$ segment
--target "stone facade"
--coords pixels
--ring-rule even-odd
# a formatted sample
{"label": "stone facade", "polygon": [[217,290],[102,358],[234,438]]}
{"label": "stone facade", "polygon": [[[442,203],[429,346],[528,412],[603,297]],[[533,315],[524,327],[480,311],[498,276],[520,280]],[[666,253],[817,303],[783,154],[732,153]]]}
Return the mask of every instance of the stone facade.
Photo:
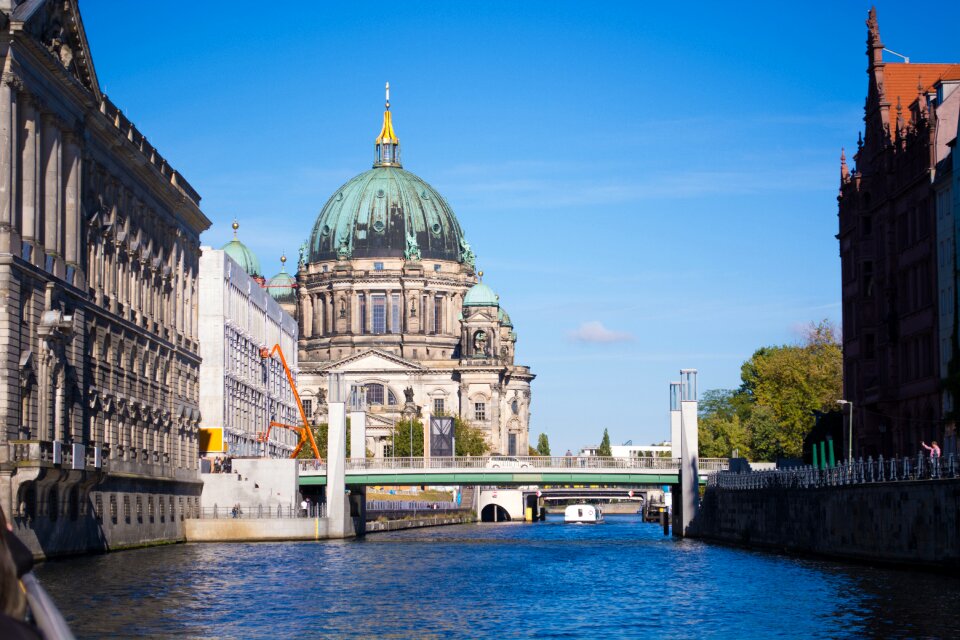
{"label": "stone facade", "polygon": [[197,277],[200,233],[210,225],[199,207],[200,197],[100,90],[75,0],[19,3],[0,2],[0,54],[4,63],[0,95],[0,334],[4,357],[0,368],[0,504],[20,535],[38,554],[55,554],[183,538],[182,517],[198,506],[197,441],[200,360],[197,327]]}
{"label": "stone facade", "polygon": [[399,142],[393,130],[388,101],[383,128],[377,140],[374,168],[352,179],[332,195],[318,217],[308,244],[302,250],[296,285],[300,334],[301,392],[317,421],[324,421],[323,408],[330,389],[327,380],[329,373],[343,373],[347,383],[366,387],[367,423],[367,449],[379,457],[388,454],[393,425],[411,410],[418,411],[425,425],[432,414],[459,415],[485,432],[492,452],[526,456],[529,444],[530,384],[534,377],[528,368],[514,363],[515,334],[512,322],[492,290],[478,279],[474,266],[474,255],[449,204],[429,184],[400,166]]}
{"label": "stone facade", "polygon": [[235,456],[289,457],[298,440],[294,432],[279,428],[271,430],[269,441],[262,441],[271,421],[298,426],[302,421],[291,389],[280,361],[275,357],[264,359],[260,350],[279,344],[293,373],[297,370],[298,324],[264,288],[224,251],[204,246],[200,260],[199,294],[203,302],[199,314],[200,352],[203,360],[200,369],[200,393],[201,429],[221,437],[226,450],[209,451],[210,456],[225,452]]}
{"label": "stone facade", "polygon": [[919,451],[921,441],[943,440],[941,417],[939,307],[937,297],[937,219],[931,178],[936,164],[937,83],[960,79],[960,65],[891,63],[883,61],[883,50],[875,10],[869,12],[867,49],[869,82],[865,110],[865,131],[855,156],[856,167],[851,171],[842,156],[839,204],[839,239],[842,270],[844,397],[854,404],[854,455],[911,455]]}

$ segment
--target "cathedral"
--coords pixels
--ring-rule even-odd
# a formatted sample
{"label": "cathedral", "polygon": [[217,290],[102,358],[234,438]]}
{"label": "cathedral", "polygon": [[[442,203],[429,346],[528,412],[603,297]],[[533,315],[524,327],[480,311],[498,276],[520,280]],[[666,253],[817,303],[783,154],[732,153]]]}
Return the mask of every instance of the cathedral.
{"label": "cathedral", "polygon": [[475,256],[450,205],[430,184],[402,167],[400,143],[392,124],[387,84],[387,99],[381,132],[376,139],[373,167],[348,181],[328,197],[301,252],[295,279],[283,271],[268,282],[268,289],[284,306],[294,306],[299,323],[299,389],[312,421],[323,422],[330,374],[341,374],[349,384],[363,389],[367,412],[367,450],[377,456],[389,456],[393,424],[413,414],[426,424],[430,415],[458,415],[485,433],[492,453],[527,455],[529,443],[530,384],[534,377],[529,368],[514,363],[517,334],[497,295],[475,269]]}

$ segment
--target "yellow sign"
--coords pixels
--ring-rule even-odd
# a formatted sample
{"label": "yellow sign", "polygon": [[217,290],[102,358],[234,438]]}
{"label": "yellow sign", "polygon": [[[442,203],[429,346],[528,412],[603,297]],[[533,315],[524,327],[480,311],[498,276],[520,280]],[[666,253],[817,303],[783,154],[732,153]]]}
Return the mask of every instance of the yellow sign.
{"label": "yellow sign", "polygon": [[226,451],[223,434],[223,428],[209,427],[204,428],[200,428],[199,439],[199,449],[201,455],[211,453],[225,453]]}

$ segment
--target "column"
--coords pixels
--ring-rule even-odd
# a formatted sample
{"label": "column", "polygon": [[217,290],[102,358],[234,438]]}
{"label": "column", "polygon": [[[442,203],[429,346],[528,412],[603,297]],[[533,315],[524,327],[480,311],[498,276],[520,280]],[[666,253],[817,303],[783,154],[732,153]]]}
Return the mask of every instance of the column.
{"label": "column", "polygon": [[43,128],[44,174],[44,197],[43,208],[44,230],[44,245],[46,253],[61,257],[62,253],[62,230],[60,225],[61,213],[61,153],[60,149],[61,133],[54,116],[45,113],[42,117]]}
{"label": "column", "polygon": [[325,302],[323,295],[318,295],[309,297],[311,309],[310,313],[312,317],[310,335],[320,336],[324,334],[324,318],[323,309]]}
{"label": "column", "polygon": [[38,181],[41,174],[40,162],[42,154],[37,108],[33,100],[28,96],[23,102],[22,110],[24,125],[24,143],[21,167],[22,211],[22,235],[24,239],[29,240],[34,247],[31,261],[36,262],[37,258],[36,254],[38,242],[42,235],[41,220],[40,186]]}
{"label": "column", "polygon": [[350,458],[357,459],[364,459],[366,456],[366,412],[362,410],[355,410],[350,412],[351,428],[351,437]]}
{"label": "column", "polygon": [[678,460],[681,456],[681,419],[680,382],[670,382],[670,423],[671,445],[671,458]]}
{"label": "column", "polygon": [[64,199],[65,219],[64,257],[67,264],[77,270],[81,263],[81,222],[80,199],[80,149],[77,134],[68,131],[64,136],[63,150],[66,186]]}
{"label": "column", "polygon": [[332,402],[328,402],[328,439],[327,472],[328,534],[330,538],[343,538],[347,536],[350,514],[345,484],[345,466],[346,462],[345,439],[346,418],[345,409],[345,402]]}
{"label": "column", "polygon": [[[20,254],[20,246],[13,247],[17,226],[16,212],[17,198],[17,170],[19,163],[18,129],[19,125],[17,110],[17,91],[22,85],[18,77],[8,72],[4,74],[0,87],[0,250],[7,250],[13,253]],[[15,242],[19,246],[19,238]]]}

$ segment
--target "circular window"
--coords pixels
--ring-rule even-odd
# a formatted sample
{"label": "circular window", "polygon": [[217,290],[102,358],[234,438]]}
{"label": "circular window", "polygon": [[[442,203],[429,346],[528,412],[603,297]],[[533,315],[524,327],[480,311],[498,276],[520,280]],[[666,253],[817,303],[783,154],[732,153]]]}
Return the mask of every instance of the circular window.
{"label": "circular window", "polygon": [[380,220],[376,220],[373,224],[373,229],[377,232],[381,232],[383,231],[385,227],[384,223]]}
{"label": "circular window", "polygon": [[336,196],[336,201],[341,201],[343,198],[343,194],[342,192],[338,192]]}
{"label": "circular window", "polygon": [[324,225],[321,230],[321,234],[324,236],[328,236],[330,232],[330,229],[328,225]]}
{"label": "circular window", "polygon": [[425,200],[429,200],[430,196],[426,189],[422,189],[420,193],[420,197]]}
{"label": "circular window", "polygon": [[440,224],[438,223],[434,223],[431,228],[432,231],[434,235],[440,235],[441,230],[442,228]]}
{"label": "circular window", "polygon": [[383,190],[381,189],[379,189],[376,194],[378,198],[383,198],[385,194]]}

